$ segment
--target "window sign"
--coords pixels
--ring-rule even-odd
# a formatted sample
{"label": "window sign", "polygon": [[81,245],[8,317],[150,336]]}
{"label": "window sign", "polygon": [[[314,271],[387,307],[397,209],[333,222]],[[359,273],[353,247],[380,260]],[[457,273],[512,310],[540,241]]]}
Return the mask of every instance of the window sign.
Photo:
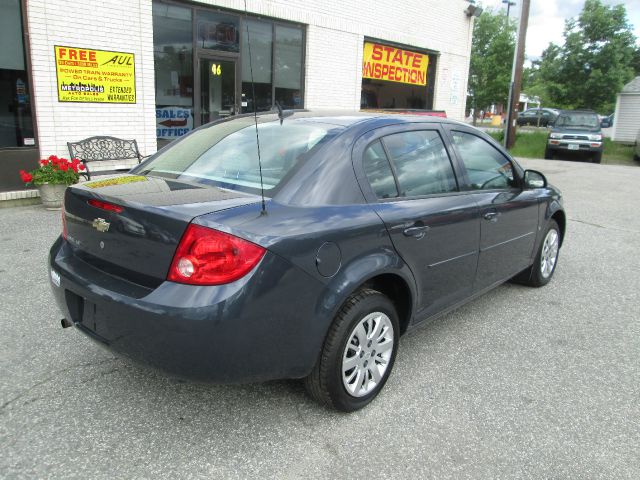
{"label": "window sign", "polygon": [[429,60],[428,55],[370,42],[365,42],[364,46],[363,67],[363,78],[375,79],[401,83],[426,86],[427,82],[427,71]]}
{"label": "window sign", "polygon": [[54,46],[56,65],[58,100],[64,102],[115,103],[136,103],[135,68],[134,53],[109,51],[63,46]]}
{"label": "window sign", "polygon": [[168,106],[164,107],[156,108],[156,120],[157,138],[171,140],[175,139],[187,133],[193,129],[193,120],[192,109],[179,106]]}

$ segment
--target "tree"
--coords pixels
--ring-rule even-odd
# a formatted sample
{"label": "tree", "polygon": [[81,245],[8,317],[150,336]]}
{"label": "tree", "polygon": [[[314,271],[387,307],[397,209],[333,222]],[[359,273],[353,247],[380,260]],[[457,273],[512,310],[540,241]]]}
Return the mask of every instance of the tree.
{"label": "tree", "polygon": [[478,109],[484,109],[495,103],[507,103],[515,44],[515,37],[516,27],[506,16],[502,10],[496,13],[487,8],[476,20],[474,25],[469,78],[469,89],[472,95],[468,100],[467,109],[474,108],[474,124]]}
{"label": "tree", "polygon": [[606,114],[613,111],[617,94],[634,75],[634,58],[636,54],[635,38],[627,18],[625,5],[606,6],[599,0],[586,0],[582,11],[577,19],[570,19],[565,22],[564,45],[560,46],[552,43],[543,53],[541,59],[533,64],[533,70],[529,76],[528,93],[532,87],[542,93],[542,97],[555,107],[564,108],[589,108]]}

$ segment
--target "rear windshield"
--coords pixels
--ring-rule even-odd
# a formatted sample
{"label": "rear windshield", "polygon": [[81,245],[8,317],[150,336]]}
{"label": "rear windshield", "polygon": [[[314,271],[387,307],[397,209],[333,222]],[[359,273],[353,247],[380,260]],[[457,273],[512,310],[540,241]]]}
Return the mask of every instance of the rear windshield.
{"label": "rear windshield", "polygon": [[[159,152],[149,161],[137,168],[133,172],[220,186],[220,187],[255,193],[260,192],[260,170],[256,137],[256,129],[253,117],[244,117],[219,123],[196,130],[181,140]],[[344,127],[301,119],[285,118],[282,125],[279,119],[267,121],[262,117],[258,126],[263,183],[265,192],[276,189],[286,176],[301,162],[310,157],[315,149],[341,131]]]}
{"label": "rear windshield", "polygon": [[595,128],[599,126],[599,122],[598,118],[596,114],[584,113],[562,113],[556,121],[555,125],[565,127],[574,127]]}

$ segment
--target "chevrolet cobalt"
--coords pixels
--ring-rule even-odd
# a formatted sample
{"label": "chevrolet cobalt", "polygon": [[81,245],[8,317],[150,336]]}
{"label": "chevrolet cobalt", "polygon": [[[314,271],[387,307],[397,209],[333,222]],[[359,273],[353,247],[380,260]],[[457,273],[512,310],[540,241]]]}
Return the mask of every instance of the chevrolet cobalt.
{"label": "chevrolet cobalt", "polygon": [[368,404],[380,392],[392,371],[401,334],[511,279],[539,288],[553,277],[565,231],[566,219],[559,192],[539,172],[524,169],[487,135],[469,126],[443,118],[384,114],[296,112],[288,116],[269,114],[236,117],[200,127],[156,153],[126,175],[92,180],[66,189],[61,234],[50,250],[49,271],[53,293],[63,315],[62,326],[76,326],[81,332],[121,354],[174,375],[212,382],[248,382],[287,378],[303,378],[310,395],[331,408],[351,412]]}

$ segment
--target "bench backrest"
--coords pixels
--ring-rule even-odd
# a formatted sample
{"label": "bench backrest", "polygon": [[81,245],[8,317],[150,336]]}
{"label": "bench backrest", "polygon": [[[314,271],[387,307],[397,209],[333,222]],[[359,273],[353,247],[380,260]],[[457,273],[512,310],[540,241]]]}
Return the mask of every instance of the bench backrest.
{"label": "bench backrest", "polygon": [[108,160],[131,159],[135,158],[139,160],[142,158],[140,154],[136,140],[126,140],[108,136],[94,136],[78,142],[67,142],[69,153],[71,158],[77,158],[85,162]]}

